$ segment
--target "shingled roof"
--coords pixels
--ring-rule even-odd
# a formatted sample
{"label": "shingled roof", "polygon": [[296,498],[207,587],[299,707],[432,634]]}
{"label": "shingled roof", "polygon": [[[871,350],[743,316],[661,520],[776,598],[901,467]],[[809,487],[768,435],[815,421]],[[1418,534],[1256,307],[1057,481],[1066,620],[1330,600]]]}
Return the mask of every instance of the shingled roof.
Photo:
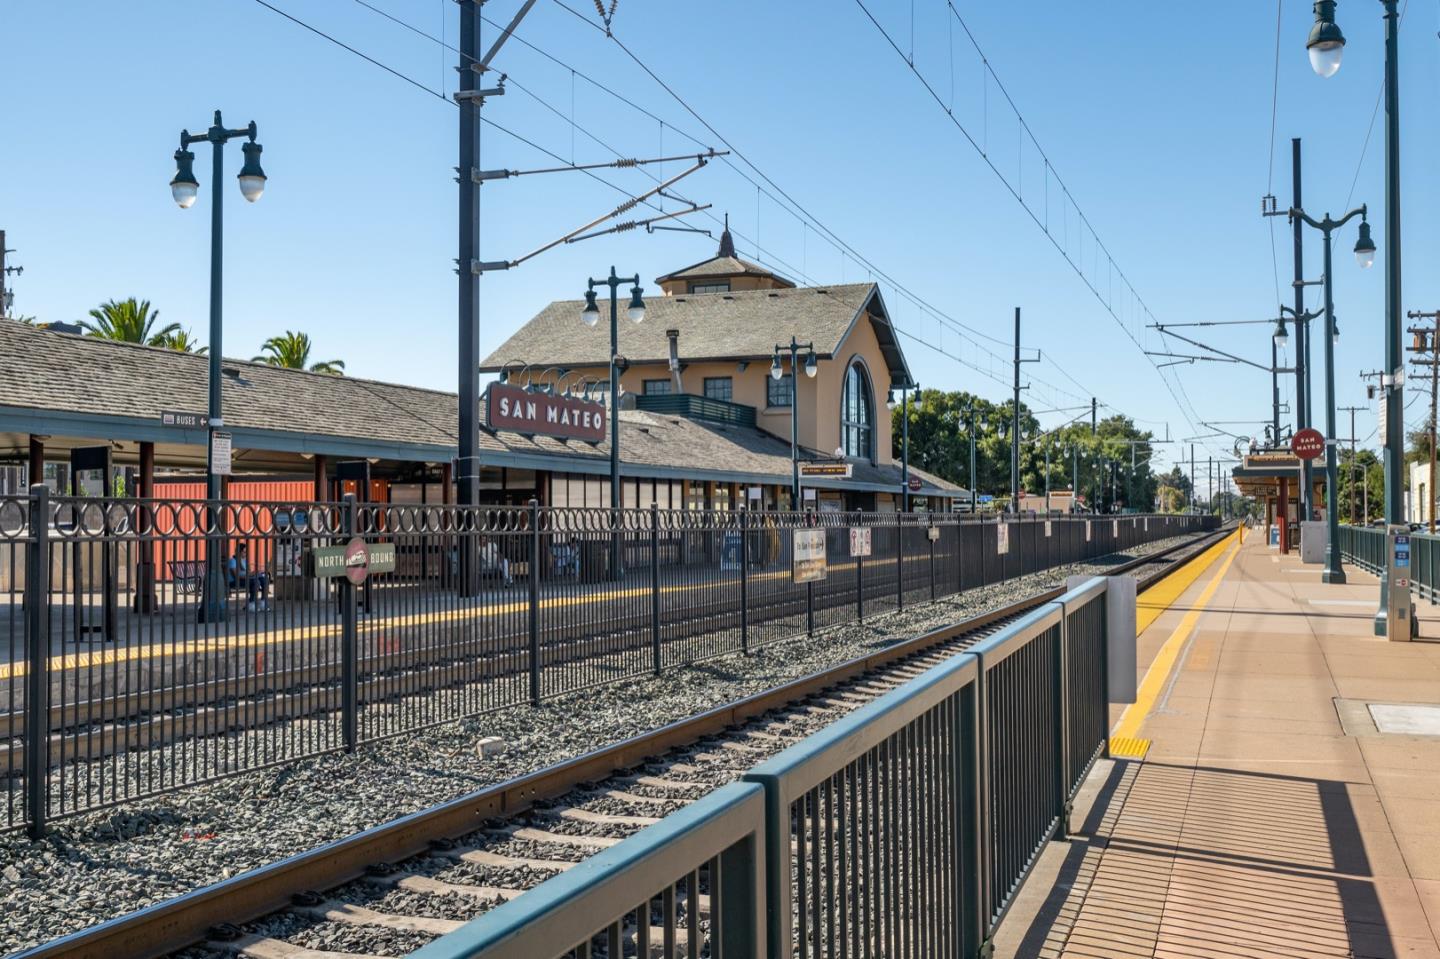
{"label": "shingled roof", "polygon": [[[163,410],[199,412],[207,408],[208,357],[44,330],[0,319],[0,434],[91,429],[73,434],[96,439],[175,442],[184,432],[158,425]],[[443,461],[455,455],[458,403],[453,393],[345,376],[338,377],[226,358],[222,389],[226,429],[234,433],[236,448],[329,452],[341,445],[353,455],[373,455],[420,462]],[[718,425],[675,416],[622,409],[620,417],[622,459],[626,475],[669,476],[789,483],[790,444],[758,429]],[[594,444],[510,432],[481,430],[481,456],[490,465],[600,473],[608,469],[609,443]],[[856,464],[852,482],[816,485],[898,489],[899,467]],[[959,488],[922,473],[930,492],[952,494]],[[203,444],[203,433],[183,440]]]}
{"label": "shingled roof", "polygon": [[[675,295],[647,299],[645,320],[638,325],[622,319],[619,331],[619,351],[632,365],[668,362],[667,329],[679,330],[678,347],[682,361],[731,360],[770,360],[776,340],[791,335],[813,343],[822,360],[833,357],[854,325],[868,316],[885,355],[893,383],[909,382],[909,375],[878,287],[873,282],[825,287]],[[519,363],[566,369],[609,364],[609,322],[588,327],[580,320],[583,300],[555,301],[517,331],[483,362],[481,371],[496,372]]]}

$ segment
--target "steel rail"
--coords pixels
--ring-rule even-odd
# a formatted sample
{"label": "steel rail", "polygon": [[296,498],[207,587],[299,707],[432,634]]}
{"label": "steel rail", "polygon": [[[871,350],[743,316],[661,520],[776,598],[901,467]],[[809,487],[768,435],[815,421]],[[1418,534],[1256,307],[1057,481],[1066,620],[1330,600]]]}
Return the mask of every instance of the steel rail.
{"label": "steel rail", "polygon": [[[427,852],[437,841],[450,840],[479,830],[487,819],[513,817],[541,801],[562,795],[581,783],[597,780],[677,747],[686,746],[752,718],[1021,615],[1065,594],[1064,587],[1054,587],[1001,607],[633,737],[516,778],[465,795],[57,939],[14,955],[12,959],[151,959],[197,944],[216,926],[244,923],[288,907],[298,893],[333,888],[363,877],[374,864],[397,861]],[[1137,591],[1143,591],[1235,530],[1232,524],[1158,552],[1115,566],[1099,575],[1120,576],[1150,564],[1164,567],[1137,580]],[[1186,556],[1171,558],[1184,549]]]}

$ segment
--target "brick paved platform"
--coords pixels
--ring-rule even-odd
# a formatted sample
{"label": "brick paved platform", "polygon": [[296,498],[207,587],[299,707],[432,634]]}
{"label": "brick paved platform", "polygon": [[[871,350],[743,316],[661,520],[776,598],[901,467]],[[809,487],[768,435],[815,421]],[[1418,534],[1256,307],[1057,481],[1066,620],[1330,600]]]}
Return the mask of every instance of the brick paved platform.
{"label": "brick paved platform", "polygon": [[[997,939],[996,956],[1113,959],[1124,957],[1286,959],[1309,957],[1440,959],[1440,736],[1380,732],[1371,704],[1440,704],[1440,643],[1391,643],[1372,635],[1371,620],[1379,593],[1375,578],[1351,567],[1346,586],[1322,585],[1319,567],[1276,555],[1256,534],[1212,564],[1140,637],[1141,676],[1155,662],[1150,701],[1112,713],[1118,730],[1150,743],[1144,758],[1101,762],[1088,781],[1074,820],[1078,835],[1070,843],[1052,843]],[[1421,606],[1422,634],[1440,640],[1440,611]]]}

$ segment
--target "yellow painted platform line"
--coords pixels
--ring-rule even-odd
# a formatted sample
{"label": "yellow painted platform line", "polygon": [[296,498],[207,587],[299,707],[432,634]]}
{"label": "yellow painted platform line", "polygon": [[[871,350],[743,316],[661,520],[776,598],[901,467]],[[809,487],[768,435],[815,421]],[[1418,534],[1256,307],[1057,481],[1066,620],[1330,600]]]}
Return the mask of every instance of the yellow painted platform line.
{"label": "yellow painted platform line", "polygon": [[1112,758],[1135,759],[1143,759],[1152,744],[1150,740],[1131,737],[1112,737],[1110,741],[1110,754]]}
{"label": "yellow painted platform line", "polygon": [[1139,687],[1136,702],[1128,706],[1112,733],[1112,740],[1138,740],[1138,734],[1164,687],[1202,612],[1220,585],[1239,551],[1242,533],[1238,531],[1208,550],[1198,559],[1145,592],[1146,606],[1159,609],[1145,619],[1148,610],[1142,610],[1138,619],[1146,625],[1137,630],[1137,636],[1184,593],[1222,553],[1228,553],[1223,563],[1156,655]]}

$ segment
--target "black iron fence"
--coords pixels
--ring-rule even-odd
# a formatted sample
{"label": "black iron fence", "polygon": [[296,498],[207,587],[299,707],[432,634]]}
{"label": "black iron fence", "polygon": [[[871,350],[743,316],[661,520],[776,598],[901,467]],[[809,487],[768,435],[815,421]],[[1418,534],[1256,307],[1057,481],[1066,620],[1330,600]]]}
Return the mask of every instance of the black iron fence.
{"label": "black iron fence", "polygon": [[[6,792],[0,827],[27,825],[37,834],[50,819],[400,734],[719,656],[751,651],[791,636],[1215,524],[1207,517],[1135,516],[984,521],[945,514],[874,514],[516,508],[470,508],[344,503],[245,503],[54,497],[41,488],[27,496],[0,497],[0,628],[8,653],[0,662],[0,779]],[[823,540],[824,578],[802,583],[791,565],[795,537]]]}

